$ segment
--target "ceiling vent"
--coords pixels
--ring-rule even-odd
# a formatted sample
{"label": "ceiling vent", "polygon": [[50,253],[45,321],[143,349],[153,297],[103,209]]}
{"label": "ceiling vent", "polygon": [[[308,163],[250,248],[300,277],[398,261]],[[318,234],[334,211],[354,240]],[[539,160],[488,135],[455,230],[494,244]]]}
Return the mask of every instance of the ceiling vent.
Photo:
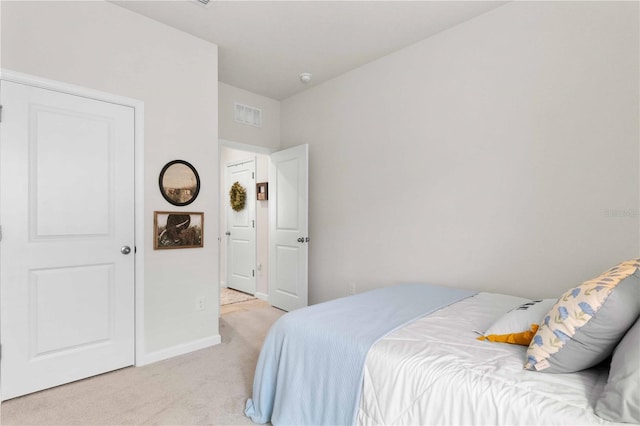
{"label": "ceiling vent", "polygon": [[262,111],[261,109],[238,103],[234,103],[234,117],[235,121],[239,123],[256,127],[262,127]]}

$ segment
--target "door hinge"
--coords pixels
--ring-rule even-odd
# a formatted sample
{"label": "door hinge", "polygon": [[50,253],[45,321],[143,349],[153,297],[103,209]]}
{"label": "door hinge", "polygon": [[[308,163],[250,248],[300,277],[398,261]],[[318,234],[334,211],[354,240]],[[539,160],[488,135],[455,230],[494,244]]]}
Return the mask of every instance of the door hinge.
{"label": "door hinge", "polygon": [[252,228],[255,228],[255,220],[252,220]]}
{"label": "door hinge", "polygon": [[254,172],[252,172],[252,179],[255,179]]}
{"label": "door hinge", "polygon": [[0,122],[2,122],[2,115],[3,107],[4,106],[0,105]]}
{"label": "door hinge", "polygon": [[252,270],[252,277],[255,277],[255,270]]}

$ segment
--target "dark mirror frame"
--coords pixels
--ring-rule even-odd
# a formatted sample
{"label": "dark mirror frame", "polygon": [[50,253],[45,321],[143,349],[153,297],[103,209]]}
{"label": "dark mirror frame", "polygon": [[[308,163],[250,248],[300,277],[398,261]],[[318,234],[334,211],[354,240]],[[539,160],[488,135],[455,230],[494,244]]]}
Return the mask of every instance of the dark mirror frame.
{"label": "dark mirror frame", "polygon": [[[166,201],[175,206],[185,206],[192,203],[197,197],[200,190],[200,178],[195,168],[189,163],[183,160],[173,160],[165,165],[162,169],[159,176],[159,188],[162,195]],[[172,198],[168,191],[175,188],[166,188],[163,183],[165,174],[171,167],[177,165],[182,165],[189,168],[193,174],[196,184],[195,190],[191,193],[189,198],[184,201],[177,201],[175,198],[175,194],[173,194],[174,198]],[[190,188],[176,188],[181,190],[185,190]]]}

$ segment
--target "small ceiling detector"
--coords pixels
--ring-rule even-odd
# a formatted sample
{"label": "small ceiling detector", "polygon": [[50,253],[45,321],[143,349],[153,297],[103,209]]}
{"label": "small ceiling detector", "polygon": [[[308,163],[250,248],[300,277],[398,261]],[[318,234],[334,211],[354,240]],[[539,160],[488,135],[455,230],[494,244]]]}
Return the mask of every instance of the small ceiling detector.
{"label": "small ceiling detector", "polygon": [[299,77],[300,81],[305,84],[309,83],[310,82],[312,78],[312,74],[310,73],[304,72],[299,75]]}

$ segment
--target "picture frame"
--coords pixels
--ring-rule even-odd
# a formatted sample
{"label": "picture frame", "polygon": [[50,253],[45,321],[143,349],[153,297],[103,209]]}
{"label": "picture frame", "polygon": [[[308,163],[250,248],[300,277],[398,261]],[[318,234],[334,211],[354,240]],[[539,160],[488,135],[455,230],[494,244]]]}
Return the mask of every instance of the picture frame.
{"label": "picture frame", "polygon": [[158,211],[154,211],[154,250],[190,248],[202,248],[204,241],[204,212]]}
{"label": "picture frame", "polygon": [[192,203],[197,197],[200,190],[200,179],[197,171],[189,162],[182,160],[173,160],[165,165],[162,169],[159,175],[159,185],[160,191],[165,200],[171,204],[177,206],[185,206]]}
{"label": "picture frame", "polygon": [[261,183],[256,183],[256,190],[257,200],[264,200],[264,201],[268,200],[268,182],[259,182]]}

